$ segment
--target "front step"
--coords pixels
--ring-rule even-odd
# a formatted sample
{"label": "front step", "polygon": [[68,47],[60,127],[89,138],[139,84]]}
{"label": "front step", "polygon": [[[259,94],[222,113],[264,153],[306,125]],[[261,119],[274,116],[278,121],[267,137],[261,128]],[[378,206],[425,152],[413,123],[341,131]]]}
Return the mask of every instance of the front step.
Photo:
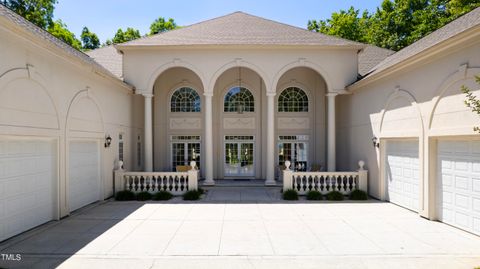
{"label": "front step", "polygon": [[269,187],[267,188],[275,187],[273,188],[278,187],[277,188],[282,186],[281,182],[275,182],[278,184],[274,185],[265,185],[265,180],[257,179],[218,179],[220,180],[215,180],[215,185],[204,185],[202,180],[199,183],[200,186],[205,188],[216,187],[221,187],[219,188],[226,187],[257,187],[255,188],[262,187]]}

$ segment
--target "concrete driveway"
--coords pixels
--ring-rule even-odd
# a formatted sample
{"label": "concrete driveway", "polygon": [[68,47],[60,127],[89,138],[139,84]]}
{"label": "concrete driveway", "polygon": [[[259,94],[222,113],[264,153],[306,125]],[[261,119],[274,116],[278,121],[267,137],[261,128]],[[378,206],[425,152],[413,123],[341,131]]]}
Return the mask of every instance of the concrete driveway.
{"label": "concrete driveway", "polygon": [[358,203],[346,202],[335,203],[325,202],[316,203],[298,202],[213,202],[204,200],[196,203],[117,202],[111,201],[94,205],[58,222],[50,223],[5,242],[0,247],[0,254],[21,254],[21,261],[0,261],[0,267],[27,268],[130,268],[322,268],[472,268],[480,265],[480,238],[444,224],[423,219],[414,213],[392,204],[372,201]]}

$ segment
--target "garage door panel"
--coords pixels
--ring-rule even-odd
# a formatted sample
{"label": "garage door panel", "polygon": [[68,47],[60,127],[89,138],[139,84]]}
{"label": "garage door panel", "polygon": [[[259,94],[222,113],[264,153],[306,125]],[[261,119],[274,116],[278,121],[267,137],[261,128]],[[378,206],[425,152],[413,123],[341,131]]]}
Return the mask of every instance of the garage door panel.
{"label": "garage door panel", "polygon": [[0,241],[46,222],[52,220],[54,216],[56,200],[54,195],[57,181],[56,174],[56,144],[54,141],[40,140],[26,140],[2,139],[0,142],[1,153],[0,158]]}
{"label": "garage door panel", "polygon": [[418,148],[418,141],[398,141],[392,140],[387,142],[386,157],[386,177],[387,181],[386,184],[387,200],[398,205],[417,211],[419,202],[419,171]]}
{"label": "garage door panel", "polygon": [[69,178],[70,210],[72,211],[99,200],[100,186],[100,176],[99,172],[100,170],[99,143],[96,141],[72,141],[70,144]]}
{"label": "garage door panel", "polygon": [[462,229],[478,234],[480,234],[478,224],[480,217],[480,141],[439,141],[437,149],[437,183],[437,213],[439,220]]}

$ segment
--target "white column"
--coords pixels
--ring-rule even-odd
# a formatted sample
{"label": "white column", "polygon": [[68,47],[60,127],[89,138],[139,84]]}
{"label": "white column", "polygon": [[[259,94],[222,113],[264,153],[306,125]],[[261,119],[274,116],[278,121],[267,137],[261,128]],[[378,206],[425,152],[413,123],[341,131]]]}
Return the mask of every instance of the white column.
{"label": "white column", "polygon": [[275,178],[275,143],[274,130],[275,126],[274,122],[275,120],[274,105],[275,93],[267,93],[267,143],[266,152],[267,156],[266,161],[266,178],[265,185],[276,185]]}
{"label": "white column", "polygon": [[204,153],[205,159],[205,178],[204,185],[215,185],[213,178],[213,118],[212,103],[212,99],[213,93],[204,93],[205,99],[205,134],[204,143],[205,155]]}
{"label": "white column", "polygon": [[143,94],[145,102],[144,105],[144,143],[144,170],[147,172],[153,172],[153,130],[152,125],[153,127],[152,116],[152,100],[153,94]]}
{"label": "white column", "polygon": [[328,108],[327,115],[328,116],[327,123],[327,155],[328,153],[327,160],[327,169],[330,173],[336,170],[336,139],[335,110],[335,98],[337,95],[337,93],[327,93],[328,102],[327,107]]}

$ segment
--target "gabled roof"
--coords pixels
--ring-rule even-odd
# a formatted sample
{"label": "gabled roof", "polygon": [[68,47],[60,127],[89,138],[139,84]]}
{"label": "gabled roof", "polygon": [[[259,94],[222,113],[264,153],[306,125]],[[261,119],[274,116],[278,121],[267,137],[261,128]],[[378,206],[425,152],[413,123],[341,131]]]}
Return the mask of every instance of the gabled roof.
{"label": "gabled roof", "polygon": [[107,46],[86,52],[86,54],[92,58],[98,63],[110,71],[112,74],[121,79],[123,78],[123,68],[122,64],[123,62],[122,55],[117,51],[113,45],[109,45],[111,46]]}
{"label": "gabled roof", "polygon": [[131,86],[120,80],[106,68],[84,53],[77,50],[61,40],[55,37],[48,32],[30,22],[2,4],[0,4],[0,22],[5,21],[9,23],[14,27],[19,27],[16,29],[21,29],[35,38],[49,47],[50,46],[62,52],[67,56],[71,57],[80,62],[90,67],[94,70],[108,77],[112,78],[126,87],[131,88]]}
{"label": "gabled roof", "polygon": [[448,40],[466,31],[480,26],[480,7],[479,7],[444,26],[412,44],[406,47],[394,54],[388,57],[370,70],[368,75],[360,81],[353,84],[354,85],[362,81],[367,80],[383,71],[403,62],[413,58],[430,49],[435,47]]}
{"label": "gabled roof", "polygon": [[202,45],[272,45],[287,46],[291,45],[312,46],[326,46],[343,47],[364,48],[364,44],[336,37],[310,31],[241,12],[236,12],[231,14],[209,20],[174,30],[142,38],[125,43],[116,46],[120,48],[139,46],[179,46]]}

